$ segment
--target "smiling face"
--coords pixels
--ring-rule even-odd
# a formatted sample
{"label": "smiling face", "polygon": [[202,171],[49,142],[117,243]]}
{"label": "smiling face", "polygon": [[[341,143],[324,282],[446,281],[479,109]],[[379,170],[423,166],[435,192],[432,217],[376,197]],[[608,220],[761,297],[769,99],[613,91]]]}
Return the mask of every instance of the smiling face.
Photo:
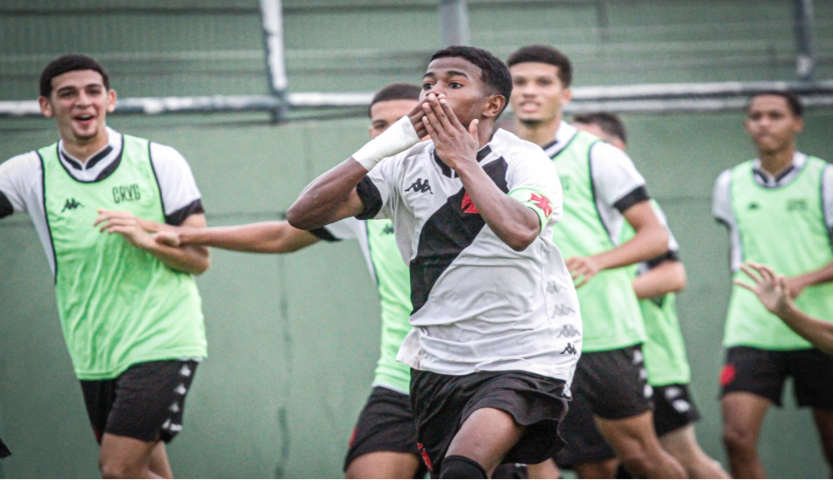
{"label": "smiling face", "polygon": [[803,129],[803,122],[802,118],[793,114],[786,98],[776,95],[761,95],[752,99],[747,110],[747,116],[744,122],[745,131],[751,137],[760,153],[767,154],[775,153],[788,148],[794,148],[796,135]]}
{"label": "smiling face", "polygon": [[555,121],[560,118],[562,108],[570,101],[572,94],[570,89],[565,87],[559,76],[559,67],[545,63],[529,62],[515,64],[510,67],[513,84],[512,96],[510,102],[517,120],[526,124],[545,124]]}
{"label": "smiling face", "polygon": [[432,60],[423,79],[423,87],[420,96],[420,102],[424,101],[428,94],[445,94],[447,102],[463,126],[468,127],[473,120],[495,120],[502,110],[506,100],[483,82],[481,69],[464,58],[458,57],[443,57]]}
{"label": "smiling face", "polygon": [[106,128],[106,114],[113,111],[115,107],[116,92],[105,87],[101,74],[93,70],[74,70],[55,77],[51,80],[52,91],[48,97],[40,97],[39,102],[43,115],[49,118],[55,118],[61,138],[66,143],[79,146],[98,143],[107,141]]}

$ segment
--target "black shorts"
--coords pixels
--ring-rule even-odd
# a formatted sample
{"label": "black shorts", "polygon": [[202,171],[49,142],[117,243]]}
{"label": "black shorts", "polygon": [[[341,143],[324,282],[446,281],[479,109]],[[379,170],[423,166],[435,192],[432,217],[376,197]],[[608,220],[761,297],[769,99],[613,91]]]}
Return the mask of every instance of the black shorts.
{"label": "black shorts", "polygon": [[691,424],[699,420],[700,416],[695,404],[690,395],[688,384],[669,384],[671,385],[657,386],[653,387],[654,415],[654,423],[657,436],[661,436]]}
{"label": "black shorts", "polygon": [[7,457],[11,455],[11,453],[7,447],[3,442],[1,438],[0,440],[0,459]]}
{"label": "black shorts", "polygon": [[475,411],[482,408],[495,408],[509,413],[517,423],[527,427],[523,436],[504,458],[503,463],[537,464],[554,455],[564,445],[557,429],[567,410],[566,386],[564,381],[521,371],[481,372],[460,376],[443,375],[426,371],[411,370],[411,401],[416,423],[417,437],[423,458],[432,474],[438,474],[450,443],[466,419]]}
{"label": "black shorts", "polygon": [[134,364],[115,379],[100,381],[80,381],[87,410],[96,438],[100,444],[104,433],[128,437],[148,442],[159,440],[170,442],[182,428],[185,398],[194,376],[198,362],[191,360],[168,360]]}
{"label": "black shorts", "polygon": [[[412,411],[409,396],[383,387],[374,387],[372,392],[360,415],[352,434],[347,455],[344,464],[345,472],[353,460],[362,455],[377,452],[388,452],[411,453],[418,456],[421,452],[417,449],[416,430]],[[424,478],[426,472],[423,466],[414,478]]]}
{"label": "black shorts", "polygon": [[579,360],[572,386],[573,399],[569,412],[564,420],[561,432],[568,444],[556,457],[556,463],[563,468],[571,468],[577,464],[614,458],[616,455],[595,426],[594,416],[612,420],[622,419],[639,415],[653,408],[652,399],[653,390],[647,383],[647,373],[645,369],[640,345],[599,352],[584,352]]}
{"label": "black shorts", "polygon": [[722,396],[734,392],[744,392],[756,394],[770,400],[776,405],[781,406],[784,383],[788,375],[793,378],[794,392],[798,405],[833,411],[833,357],[817,349],[808,349],[788,351],[774,351],[742,346],[727,348],[726,361],[720,376],[720,381],[722,388]]}

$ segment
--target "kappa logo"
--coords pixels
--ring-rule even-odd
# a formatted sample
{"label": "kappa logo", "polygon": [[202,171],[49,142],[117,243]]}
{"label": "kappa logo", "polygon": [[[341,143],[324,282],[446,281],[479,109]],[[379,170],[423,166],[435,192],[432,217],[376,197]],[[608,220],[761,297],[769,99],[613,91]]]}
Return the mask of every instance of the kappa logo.
{"label": "kappa logo", "polygon": [[83,205],[74,198],[71,198],[66,200],[65,204],[61,212],[62,213],[68,210],[74,210],[78,208],[83,207]]}
{"label": "kappa logo", "polygon": [[569,306],[565,304],[559,304],[554,307],[552,314],[552,316],[556,316],[561,317],[569,315],[576,312],[576,311]]}
{"label": "kappa logo", "polygon": [[463,213],[474,214],[479,214],[479,211],[474,203],[468,193],[466,193],[462,200],[461,206]]}
{"label": "kappa logo", "polygon": [[559,293],[560,292],[560,288],[556,281],[550,281],[549,283],[548,281],[546,288],[546,292],[549,294]]}
{"label": "kappa logo", "polygon": [[575,337],[580,335],[580,333],[574,326],[570,325],[564,325],[558,333],[557,338],[566,338]]}
{"label": "kappa logo", "polygon": [[412,190],[417,193],[423,193],[428,192],[433,195],[433,192],[429,184],[428,178],[424,181],[419,177],[412,185],[405,190],[406,192]]}
{"label": "kappa logo", "polygon": [[395,233],[394,228],[392,224],[388,224],[387,226],[386,224],[382,231],[382,234],[387,235],[391,235]]}
{"label": "kappa logo", "polygon": [[758,203],[754,202],[753,202],[749,204],[748,209],[751,210],[758,210],[760,209],[760,205]]}
{"label": "kappa logo", "polygon": [[575,348],[571,343],[568,343],[564,350],[560,353],[563,355],[564,354],[574,355],[574,356],[578,354],[578,352]]}

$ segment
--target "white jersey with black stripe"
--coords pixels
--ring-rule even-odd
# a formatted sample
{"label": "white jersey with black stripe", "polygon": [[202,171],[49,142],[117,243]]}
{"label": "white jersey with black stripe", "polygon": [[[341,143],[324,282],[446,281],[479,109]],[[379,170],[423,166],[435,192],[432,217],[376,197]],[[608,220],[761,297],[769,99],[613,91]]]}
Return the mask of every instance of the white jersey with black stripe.
{"label": "white jersey with black stripe", "polygon": [[414,368],[449,375],[462,375],[482,371],[521,370],[571,382],[581,347],[581,322],[578,302],[572,280],[559,251],[552,241],[552,227],[562,216],[561,186],[553,163],[538,146],[521,140],[509,132],[498,130],[478,154],[478,162],[499,188],[506,193],[527,189],[533,191],[547,211],[545,223],[537,239],[524,251],[516,252],[497,237],[478,212],[457,175],[438,158],[431,141],[423,142],[396,156],[384,160],[359,183],[358,191],[366,208],[361,218],[392,218],[398,246],[405,261],[410,265],[413,312],[410,321],[414,328],[403,344],[398,359]]}

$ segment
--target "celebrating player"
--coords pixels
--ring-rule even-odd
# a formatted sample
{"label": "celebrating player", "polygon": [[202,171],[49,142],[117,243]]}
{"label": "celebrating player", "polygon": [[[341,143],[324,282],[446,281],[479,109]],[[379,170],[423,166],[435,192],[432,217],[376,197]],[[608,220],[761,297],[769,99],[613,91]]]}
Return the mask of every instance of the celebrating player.
{"label": "celebrating player", "polygon": [[106,115],[115,108],[116,92],[110,88],[108,73],[94,59],[78,55],[66,55],[51,62],[41,73],[39,105],[44,116],[56,119],[60,142],[13,158],[0,165],[0,218],[21,211],[31,215],[54,274],[60,320],[76,374],[80,381],[88,413],[100,448],[99,464],[104,478],[171,478],[165,447],[181,430],[185,396],[193,380],[198,360],[207,355],[201,301],[193,275],[204,272],[209,266],[208,250],[198,247],[179,249],[161,245],[139,227],[135,215],[174,225],[206,226],[200,196],[188,164],[175,149],[114,131],[106,126]]}
{"label": "celebrating player", "polygon": [[[397,358],[413,367],[410,393],[419,441],[428,466],[442,478],[485,478],[501,463],[540,463],[553,454],[561,443],[556,429],[565,411],[569,385],[581,347],[579,307],[568,271],[551,239],[552,226],[560,217],[560,186],[553,166],[539,149],[500,129],[492,135],[494,122],[504,108],[511,93],[511,79],[507,67],[487,51],[471,47],[451,47],[434,54],[424,77],[421,104],[350,158],[312,182],[288,212],[289,222],[298,228],[313,229],[350,216],[393,219],[397,244],[410,269],[413,329],[406,338]],[[579,333],[568,338],[561,334],[565,330]],[[416,143],[427,133],[432,141]]]}
{"label": "celebrating player", "polygon": [[[735,281],[748,279],[740,264],[745,261],[768,265],[775,271],[787,277],[786,284],[799,309],[816,318],[833,319],[833,256],[829,233],[833,227],[833,169],[825,161],[797,151],[795,139],[803,127],[801,103],[795,95],[783,92],[765,92],[754,95],[748,103],[744,125],[756,148],[758,157],[723,172],[716,180],[713,196],[713,215],[728,227],[731,244],[731,267]],[[733,289],[727,316],[723,343],[726,348],[726,361],[721,375],[724,439],[733,476],[740,478],[763,478],[764,472],[757,451],[757,440],[764,417],[770,405],[780,405],[785,378],[792,375],[798,406],[811,406],[828,464],[833,464],[833,357],[815,348],[767,310],[752,293],[737,284]]]}

